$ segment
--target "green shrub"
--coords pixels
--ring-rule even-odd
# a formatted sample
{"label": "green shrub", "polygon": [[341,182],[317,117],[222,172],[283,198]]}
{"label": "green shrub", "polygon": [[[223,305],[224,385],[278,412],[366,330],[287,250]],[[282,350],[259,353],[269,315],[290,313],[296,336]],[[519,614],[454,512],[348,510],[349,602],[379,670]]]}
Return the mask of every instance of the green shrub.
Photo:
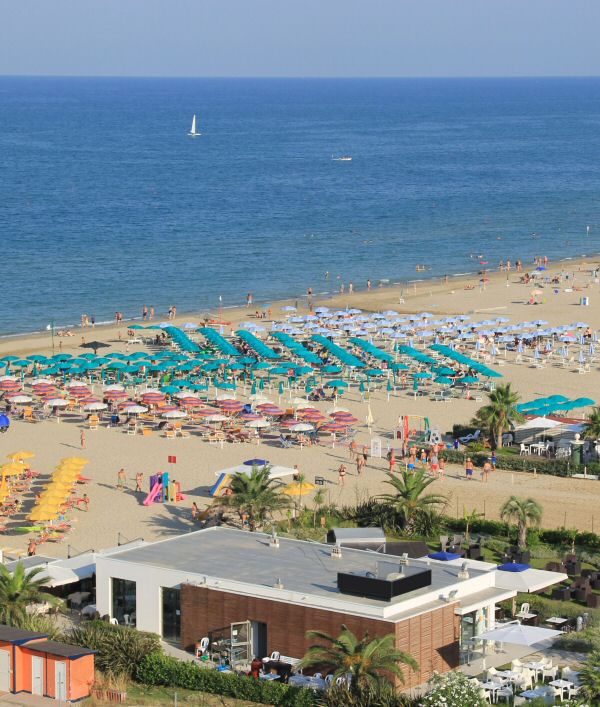
{"label": "green shrub", "polygon": [[[570,460],[538,458],[534,459],[510,454],[497,454],[496,468],[504,470],[533,472],[534,468],[537,473],[561,476],[569,476],[578,470]],[[470,444],[466,450],[443,449],[440,454],[445,458],[446,462],[463,465],[467,456],[470,456],[476,466],[481,466],[489,457],[491,452],[470,451]],[[600,473],[600,464],[587,465],[588,473],[593,474]]]}
{"label": "green shrub", "polygon": [[149,653],[161,651],[160,640],[157,635],[122,626],[116,626],[100,621],[94,621],[72,629],[65,637],[68,642],[76,645],[83,646],[96,651],[95,662],[97,668],[102,672],[117,675],[133,676],[136,668]]}
{"label": "green shrub", "polygon": [[581,631],[564,634],[557,639],[553,645],[553,648],[565,651],[581,653],[590,653],[593,651],[600,651],[600,632],[598,627],[589,627]]}
{"label": "green shrub", "polygon": [[321,707],[412,707],[417,705],[416,701],[408,696],[397,691],[390,685],[385,683],[379,686],[367,685],[351,691],[345,686],[334,686],[319,696],[317,704]]}
{"label": "green shrub", "polygon": [[192,662],[184,662],[158,652],[154,652],[145,656],[138,664],[134,676],[137,681],[146,685],[176,687],[230,697],[236,699],[284,707],[313,707],[317,704],[314,691],[276,683],[276,681],[260,681],[252,678],[201,667]]}

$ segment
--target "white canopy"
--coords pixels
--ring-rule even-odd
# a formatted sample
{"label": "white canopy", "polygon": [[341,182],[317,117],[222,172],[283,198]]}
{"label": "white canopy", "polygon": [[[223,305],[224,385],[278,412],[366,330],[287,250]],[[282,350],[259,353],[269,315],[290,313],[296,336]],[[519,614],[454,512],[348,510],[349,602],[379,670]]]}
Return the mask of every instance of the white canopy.
{"label": "white canopy", "polygon": [[[270,467],[269,477],[273,479],[277,479],[292,475],[297,471],[295,469],[287,467],[274,465]],[[243,473],[250,475],[253,467],[248,465],[241,464],[236,466],[228,468],[215,472],[215,476],[220,476],[221,474],[234,475],[238,473]]]}
{"label": "white canopy", "polygon": [[478,640],[495,641],[499,642],[525,646],[531,646],[558,637],[563,632],[550,629],[526,625],[516,622],[511,622],[476,636]]}
{"label": "white canopy", "polygon": [[544,589],[549,586],[565,581],[569,578],[566,574],[544,570],[530,568],[519,572],[496,570],[494,583],[498,588],[515,590],[519,592],[535,592]]}

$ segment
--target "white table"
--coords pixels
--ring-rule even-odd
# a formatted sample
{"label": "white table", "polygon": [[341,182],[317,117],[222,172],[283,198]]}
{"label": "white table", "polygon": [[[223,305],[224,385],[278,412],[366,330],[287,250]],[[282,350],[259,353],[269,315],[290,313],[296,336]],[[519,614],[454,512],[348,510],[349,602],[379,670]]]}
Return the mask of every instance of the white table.
{"label": "white table", "polygon": [[543,675],[543,671],[547,666],[547,664],[543,662],[530,662],[525,664],[524,663],[524,667],[529,669],[533,671],[536,675],[536,679],[542,675]]}
{"label": "white table", "polygon": [[259,679],[265,681],[272,681],[280,679],[281,677],[280,675],[271,673],[267,673],[269,674],[261,674],[259,675]]}
{"label": "white table", "polygon": [[547,619],[546,619],[545,623],[550,624],[558,628],[559,627],[564,625],[568,623],[568,619],[563,617],[558,617],[554,616]]}
{"label": "white table", "polygon": [[540,697],[544,697],[548,695],[548,691],[547,688],[538,687],[533,689],[521,692],[519,696],[528,699],[534,699]]}
{"label": "white table", "polygon": [[575,686],[573,682],[568,681],[561,679],[550,681],[549,685],[560,689],[564,698],[565,690],[569,691],[569,688],[573,688]]}
{"label": "white table", "polygon": [[496,692],[505,686],[505,683],[496,682],[492,681],[488,681],[484,683],[480,683],[480,687],[487,691],[491,692],[491,701],[496,703]]}

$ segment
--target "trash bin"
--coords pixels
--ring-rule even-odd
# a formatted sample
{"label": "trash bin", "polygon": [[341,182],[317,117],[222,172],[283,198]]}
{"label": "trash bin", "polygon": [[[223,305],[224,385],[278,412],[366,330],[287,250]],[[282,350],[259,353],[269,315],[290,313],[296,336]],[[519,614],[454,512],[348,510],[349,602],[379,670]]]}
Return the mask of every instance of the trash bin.
{"label": "trash bin", "polygon": [[589,306],[590,302],[590,298],[588,297],[581,297],[580,300],[580,305],[583,306]]}

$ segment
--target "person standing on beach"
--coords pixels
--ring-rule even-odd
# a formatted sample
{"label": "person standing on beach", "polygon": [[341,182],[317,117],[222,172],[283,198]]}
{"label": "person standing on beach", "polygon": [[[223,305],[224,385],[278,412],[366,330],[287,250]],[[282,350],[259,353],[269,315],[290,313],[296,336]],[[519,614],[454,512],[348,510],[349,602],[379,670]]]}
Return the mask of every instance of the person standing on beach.
{"label": "person standing on beach", "polygon": [[177,308],[178,307],[174,306],[172,308],[172,318],[175,319],[177,314]]}
{"label": "person standing on beach", "polygon": [[138,492],[142,492],[142,487],[141,485],[143,481],[143,473],[139,471],[136,475],[135,480],[136,484],[135,491]]}
{"label": "person standing on beach", "polygon": [[253,297],[252,293],[248,293],[247,296],[246,300],[246,304],[247,308],[252,306],[253,302]]}
{"label": "person standing on beach", "polygon": [[350,461],[354,461],[355,455],[356,455],[357,445],[355,440],[352,440],[349,445],[349,457]]}
{"label": "person standing on beach", "polygon": [[37,546],[35,541],[36,540],[32,538],[29,542],[27,550],[27,555],[28,557],[35,556],[36,554],[36,550]]}
{"label": "person standing on beach", "polygon": [[482,476],[482,482],[486,482],[487,483],[490,471],[492,470],[492,466],[488,460],[487,459],[482,468],[481,474]]}
{"label": "person standing on beach", "polygon": [[473,463],[471,459],[467,458],[465,465],[465,469],[466,475],[467,480],[471,480],[473,476]]}
{"label": "person standing on beach", "polygon": [[359,476],[363,473],[362,472],[365,467],[365,459],[363,455],[359,453],[356,459],[357,473]]}
{"label": "person standing on beach", "polygon": [[117,486],[118,490],[123,491],[126,487],[126,473],[123,467],[118,472],[118,477]]}
{"label": "person standing on beach", "polygon": [[312,304],[313,292],[312,287],[308,287],[307,290],[307,299],[308,309],[312,311]]}
{"label": "person standing on beach", "polygon": [[338,481],[339,485],[343,487],[345,483],[345,477],[347,472],[346,470],[346,466],[343,464],[341,464],[338,470]]}
{"label": "person standing on beach", "polygon": [[91,315],[91,326],[94,330],[95,326],[95,315]]}
{"label": "person standing on beach", "polygon": [[144,305],[142,311],[142,320],[146,321],[148,314],[148,309],[146,305]]}
{"label": "person standing on beach", "polygon": [[81,449],[85,449],[86,447],[86,442],[85,431],[82,429],[80,433],[80,443]]}
{"label": "person standing on beach", "polygon": [[367,282],[367,290],[370,291],[372,287],[372,283],[370,279],[368,279]]}
{"label": "person standing on beach", "polygon": [[152,320],[154,319],[154,315],[155,311],[153,306],[151,306],[149,312],[149,319]]}
{"label": "person standing on beach", "polygon": [[353,282],[349,282],[348,288],[348,292],[349,294],[353,294],[354,287]]}

